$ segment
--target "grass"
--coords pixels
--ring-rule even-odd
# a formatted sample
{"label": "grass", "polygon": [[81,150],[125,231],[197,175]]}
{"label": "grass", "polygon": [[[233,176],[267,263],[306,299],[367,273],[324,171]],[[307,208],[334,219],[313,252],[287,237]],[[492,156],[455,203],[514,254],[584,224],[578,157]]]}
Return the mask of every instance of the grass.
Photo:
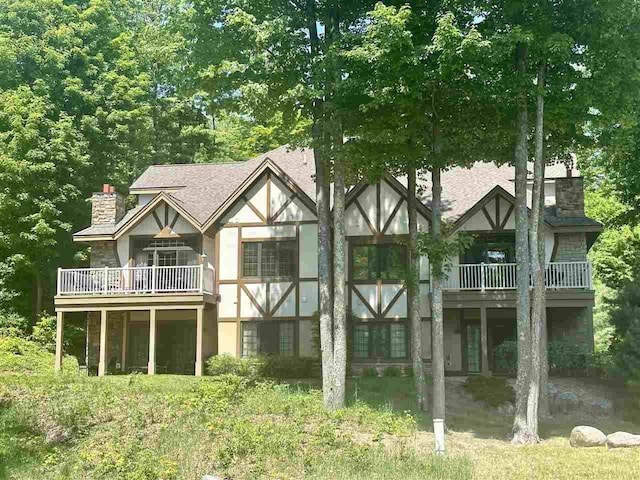
{"label": "grass", "polygon": [[[640,450],[571,449],[566,438],[577,421],[559,420],[541,423],[542,444],[516,448],[508,442],[511,418],[490,412],[452,392],[449,396],[447,458],[432,456],[433,442],[429,416],[414,410],[412,377],[358,378],[348,382],[347,408],[332,414],[324,410],[317,384],[252,382],[233,375],[201,378],[159,375],[152,378],[144,375],[92,378],[69,373],[62,375],[43,374],[19,375],[14,362],[9,374],[0,372],[0,477],[13,480],[50,479],[200,479],[205,474],[216,474],[231,479],[446,479],[506,479],[640,478]],[[608,433],[617,430],[638,431],[637,426],[620,422],[589,419],[589,423]]]}

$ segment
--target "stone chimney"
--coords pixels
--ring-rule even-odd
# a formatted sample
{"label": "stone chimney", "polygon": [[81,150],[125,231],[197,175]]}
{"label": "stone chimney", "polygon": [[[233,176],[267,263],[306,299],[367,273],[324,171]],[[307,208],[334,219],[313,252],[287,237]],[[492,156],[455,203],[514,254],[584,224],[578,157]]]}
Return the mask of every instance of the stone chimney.
{"label": "stone chimney", "polygon": [[571,217],[584,216],[584,200],[583,179],[580,177],[572,177],[569,172],[567,178],[556,178],[555,185],[556,207],[558,216]]}
{"label": "stone chimney", "polygon": [[92,205],[92,214],[91,225],[113,225],[119,222],[123,217],[125,213],[125,196],[115,190],[114,186],[104,183],[102,192],[94,192],[91,199]]}

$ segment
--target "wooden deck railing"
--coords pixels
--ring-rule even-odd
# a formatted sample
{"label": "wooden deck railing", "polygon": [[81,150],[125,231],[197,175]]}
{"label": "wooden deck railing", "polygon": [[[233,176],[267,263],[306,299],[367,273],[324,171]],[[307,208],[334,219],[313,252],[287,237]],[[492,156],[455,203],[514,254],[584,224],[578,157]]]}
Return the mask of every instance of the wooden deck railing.
{"label": "wooden deck railing", "polygon": [[200,293],[215,294],[215,270],[211,267],[200,264],[191,266],[145,266],[141,267],[58,269],[57,290],[58,295],[110,295],[170,293]]}
{"label": "wooden deck railing", "polygon": [[[443,283],[443,288],[449,290],[511,290],[516,289],[516,263],[494,264],[482,264],[463,264],[454,266]],[[554,262],[545,264],[545,284],[548,289],[592,289],[592,274],[590,262]]]}

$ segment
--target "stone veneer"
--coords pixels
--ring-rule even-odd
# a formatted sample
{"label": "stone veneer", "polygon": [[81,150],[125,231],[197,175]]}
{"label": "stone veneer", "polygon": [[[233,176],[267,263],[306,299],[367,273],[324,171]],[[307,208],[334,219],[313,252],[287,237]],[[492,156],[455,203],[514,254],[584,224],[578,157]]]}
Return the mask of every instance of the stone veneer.
{"label": "stone veneer", "polygon": [[123,217],[125,213],[125,196],[115,191],[113,192],[97,192],[93,193],[91,201],[92,203],[92,210],[91,225],[113,225],[119,222]]}
{"label": "stone veneer", "polygon": [[121,266],[116,247],[116,242],[114,241],[91,242],[90,265],[91,268],[109,267],[115,268]]}
{"label": "stone veneer", "polygon": [[555,181],[555,188],[557,215],[567,217],[584,216],[584,199],[583,180],[579,177],[569,177],[565,178],[557,178]]}
{"label": "stone veneer", "polygon": [[[108,370],[114,370],[116,362],[121,362],[122,337],[123,327],[124,312],[108,312],[107,323],[107,352],[106,357]],[[101,312],[87,312],[87,365],[91,374],[97,374],[97,369],[99,362],[100,334]]]}
{"label": "stone veneer", "polygon": [[587,261],[587,247],[586,236],[584,232],[578,232],[574,233],[565,233],[557,234],[555,240],[557,244],[555,248],[555,254],[551,261],[558,262]]}

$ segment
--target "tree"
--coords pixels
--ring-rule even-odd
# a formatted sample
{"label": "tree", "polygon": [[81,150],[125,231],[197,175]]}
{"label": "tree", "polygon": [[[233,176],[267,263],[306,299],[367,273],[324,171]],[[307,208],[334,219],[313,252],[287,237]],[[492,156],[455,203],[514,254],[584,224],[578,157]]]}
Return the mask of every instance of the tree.
{"label": "tree", "polygon": [[[324,402],[327,408],[334,409],[343,406],[346,363],[346,317],[343,286],[343,258],[339,253],[345,247],[341,219],[346,183],[347,166],[342,151],[342,125],[337,107],[340,103],[342,77],[339,52],[343,34],[357,27],[370,2],[343,3],[332,1],[242,1],[200,0],[195,2],[193,54],[198,73],[200,89],[206,93],[208,113],[213,113],[222,108],[229,110],[233,109],[257,119],[272,117],[277,111],[287,123],[301,118],[311,126],[305,137],[292,138],[290,143],[313,147],[316,170],[316,202],[318,221],[318,246],[321,348],[322,352]],[[329,187],[332,176],[334,180],[334,281],[331,278]]]}
{"label": "tree", "polygon": [[[347,147],[352,155],[366,160],[370,176],[375,178],[382,170],[407,175],[409,201],[409,252],[410,264],[407,286],[410,293],[409,313],[412,327],[412,359],[416,373],[417,404],[421,409],[425,404],[420,335],[421,329],[417,298],[417,260],[421,254],[428,254],[431,266],[434,396],[433,409],[435,418],[444,419],[444,365],[441,278],[445,275],[449,256],[458,251],[460,244],[440,237],[440,170],[489,156],[488,149],[478,153],[478,138],[474,126],[481,132],[490,131],[484,123],[494,103],[487,100],[486,92],[480,87],[485,80],[484,73],[479,67],[485,43],[473,27],[463,30],[457,26],[454,15],[435,8],[421,10],[424,6],[389,7],[379,4],[369,15],[362,30],[355,33],[349,40],[354,44],[346,54],[348,70],[343,86],[349,91],[343,97],[354,102],[343,108],[351,113],[345,123],[350,141]],[[417,236],[415,204],[417,171],[428,169],[432,172],[431,233]]]}

